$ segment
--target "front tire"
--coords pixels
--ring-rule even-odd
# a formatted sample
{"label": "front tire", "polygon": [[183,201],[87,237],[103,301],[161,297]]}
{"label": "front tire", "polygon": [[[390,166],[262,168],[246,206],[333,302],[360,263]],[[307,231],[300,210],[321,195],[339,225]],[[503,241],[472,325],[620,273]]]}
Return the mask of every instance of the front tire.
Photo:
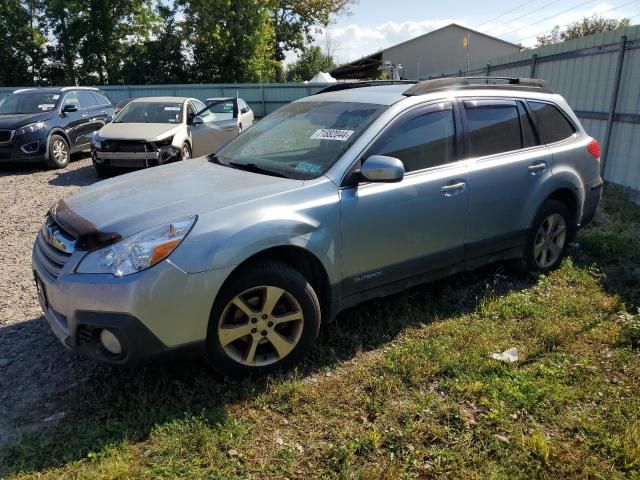
{"label": "front tire", "polygon": [[317,337],[321,321],[321,309],[317,295],[307,280],[293,268],[280,262],[266,262],[237,272],[220,293],[213,307],[209,322],[205,356],[213,368],[223,374],[236,377],[267,374],[276,370],[289,368],[298,362],[309,352]]}
{"label": "front tire", "polygon": [[190,148],[189,144],[185,142],[182,147],[181,150],[181,160],[189,160],[192,156],[191,148]]}
{"label": "front tire", "polygon": [[59,135],[53,134],[49,139],[46,163],[49,168],[56,169],[64,168],[69,165],[70,157],[70,148],[65,138]]}
{"label": "front tire", "polygon": [[543,203],[534,220],[528,236],[525,259],[529,270],[544,273],[557,269],[566,255],[567,249],[576,227],[569,210],[566,205],[556,200],[548,200]]}

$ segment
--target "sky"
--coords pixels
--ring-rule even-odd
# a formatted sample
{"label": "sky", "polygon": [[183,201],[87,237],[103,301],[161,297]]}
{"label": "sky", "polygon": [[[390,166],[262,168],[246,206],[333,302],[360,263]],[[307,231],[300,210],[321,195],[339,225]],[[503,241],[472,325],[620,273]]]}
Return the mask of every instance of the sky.
{"label": "sky", "polygon": [[[317,44],[326,49],[327,42],[333,44],[334,56],[338,63],[345,63],[452,23],[456,23],[514,43],[521,43],[525,46],[533,46],[536,42],[536,35],[549,33],[555,25],[564,26],[583,17],[597,14],[609,18],[630,18],[632,24],[640,24],[640,0],[549,0],[529,1],[467,0],[445,1],[421,0],[359,0],[359,4],[351,7],[351,15],[344,15],[336,18],[326,31],[320,31],[315,34]],[[291,55],[287,60],[292,61],[296,55]]]}

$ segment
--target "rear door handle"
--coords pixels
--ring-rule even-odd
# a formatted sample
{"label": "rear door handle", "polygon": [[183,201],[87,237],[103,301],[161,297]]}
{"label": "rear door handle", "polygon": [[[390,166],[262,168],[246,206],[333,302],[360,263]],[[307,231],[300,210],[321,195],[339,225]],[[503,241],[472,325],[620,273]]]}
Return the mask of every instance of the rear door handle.
{"label": "rear door handle", "polygon": [[533,163],[528,166],[528,170],[530,174],[534,175],[538,175],[537,174],[545,171],[547,166],[546,162],[542,161],[544,162]]}
{"label": "rear door handle", "polygon": [[448,184],[441,187],[440,191],[446,195],[444,196],[452,196],[463,191],[464,191],[467,182],[462,181],[451,184]]}

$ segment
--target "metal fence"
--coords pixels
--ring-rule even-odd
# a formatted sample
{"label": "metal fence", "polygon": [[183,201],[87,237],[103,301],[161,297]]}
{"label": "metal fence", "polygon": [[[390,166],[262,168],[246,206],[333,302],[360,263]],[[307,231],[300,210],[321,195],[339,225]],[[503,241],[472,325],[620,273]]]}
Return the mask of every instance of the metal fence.
{"label": "metal fence", "polygon": [[[251,107],[257,116],[261,117],[292,101],[315,93],[326,86],[326,84],[310,84],[293,83],[289,84],[187,84],[167,85],[103,86],[99,88],[105,92],[114,103],[127,98],[136,98],[150,96],[179,96],[197,98],[201,100],[213,97],[233,97],[237,96],[244,99]],[[0,99],[13,91],[19,87],[0,87]]]}
{"label": "metal fence", "polygon": [[[481,75],[519,77],[534,77],[546,79],[556,91],[565,97],[576,113],[589,133],[600,141],[602,147],[604,179],[640,191],[640,25],[626,29],[594,35],[494,59],[487,64],[475,64],[466,75]],[[450,72],[430,77],[463,75],[463,72]]]}
{"label": "metal fence", "polygon": [[[494,59],[487,64],[472,64],[469,75],[482,75],[545,78],[557,92],[563,95],[574,109],[589,133],[600,141],[603,151],[604,176],[606,180],[640,191],[640,25],[626,29],[594,35]],[[193,97],[201,99],[222,96],[238,96],[246,100],[258,116],[263,116],[296,99],[313,94],[327,85],[318,84],[191,84],[183,85],[106,86],[101,87],[113,101],[144,96],[168,95]],[[463,75],[461,71],[439,74],[432,77]],[[0,87],[0,98],[15,89]]]}

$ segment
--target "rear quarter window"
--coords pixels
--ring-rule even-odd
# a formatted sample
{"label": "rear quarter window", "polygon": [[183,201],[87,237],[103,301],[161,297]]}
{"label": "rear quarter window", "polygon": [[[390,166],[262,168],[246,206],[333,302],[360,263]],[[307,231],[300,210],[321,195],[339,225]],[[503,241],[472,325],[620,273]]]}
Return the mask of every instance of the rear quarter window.
{"label": "rear quarter window", "polygon": [[542,136],[545,143],[554,143],[571,137],[576,131],[575,127],[561,111],[558,107],[548,103],[528,100],[528,103],[534,115]]}

